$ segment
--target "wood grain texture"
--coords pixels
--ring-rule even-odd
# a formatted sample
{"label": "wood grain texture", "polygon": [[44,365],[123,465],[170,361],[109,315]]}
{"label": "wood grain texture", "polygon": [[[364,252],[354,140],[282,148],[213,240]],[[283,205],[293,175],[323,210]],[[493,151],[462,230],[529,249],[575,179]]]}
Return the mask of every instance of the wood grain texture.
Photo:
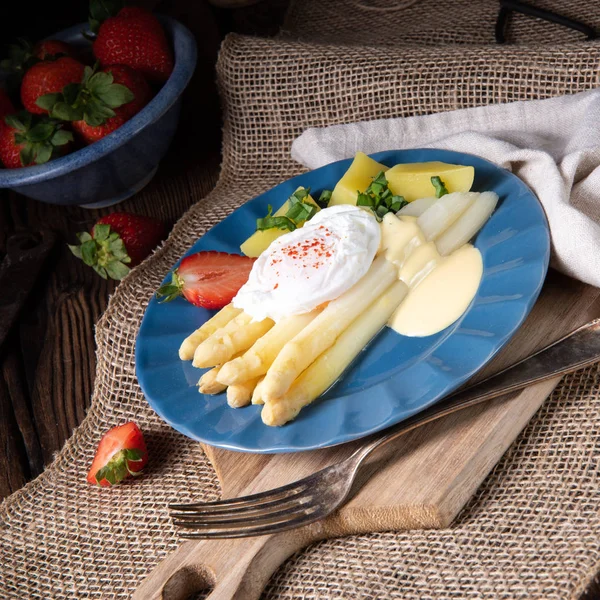
{"label": "wood grain texture", "polygon": [[[241,540],[186,542],[145,580],[134,597],[180,600],[206,586],[214,588],[208,598],[257,600],[271,574],[292,554],[312,542],[329,537],[377,531],[446,527],[450,524],[559,381],[555,379],[536,385],[517,393],[454,414],[416,430],[385,447],[371,457],[347,504],[324,520],[300,529],[271,536]],[[510,365],[600,314],[600,290],[583,285],[551,272],[539,300],[525,323],[511,341],[479,375],[478,379]],[[225,498],[260,492],[294,481],[347,457],[361,442],[356,442],[329,449],[295,454],[259,455],[236,453],[205,446],[205,450],[216,469]]]}

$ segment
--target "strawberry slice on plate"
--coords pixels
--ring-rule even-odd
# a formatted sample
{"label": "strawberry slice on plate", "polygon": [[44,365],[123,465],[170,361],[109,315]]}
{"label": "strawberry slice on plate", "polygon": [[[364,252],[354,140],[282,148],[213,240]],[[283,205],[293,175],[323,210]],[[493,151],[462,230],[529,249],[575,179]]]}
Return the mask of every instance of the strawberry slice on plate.
{"label": "strawberry slice on plate", "polygon": [[87,477],[89,483],[107,487],[117,484],[127,477],[139,475],[147,462],[147,451],[142,432],[134,422],[129,422],[122,425],[111,428],[101,439]]}
{"label": "strawberry slice on plate", "polygon": [[156,295],[164,301],[170,301],[181,295],[194,305],[209,309],[219,309],[230,303],[239,290],[247,281],[255,259],[241,255],[212,251],[204,251],[189,256],[183,259],[180,265],[173,273],[171,282],[162,286]]}

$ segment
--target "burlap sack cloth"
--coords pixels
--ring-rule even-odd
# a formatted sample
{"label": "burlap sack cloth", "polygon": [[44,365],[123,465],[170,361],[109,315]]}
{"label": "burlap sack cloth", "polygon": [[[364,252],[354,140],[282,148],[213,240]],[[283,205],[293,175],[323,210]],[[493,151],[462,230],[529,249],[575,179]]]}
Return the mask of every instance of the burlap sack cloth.
{"label": "burlap sack cloth", "polygon": [[[144,576],[179,543],[165,507],[170,500],[215,499],[219,493],[217,480],[199,445],[168,428],[148,407],[138,386],[134,369],[134,340],[147,302],[170,267],[201,234],[246,200],[299,171],[289,157],[290,141],[306,127],[376,118],[429,113],[483,104],[572,93],[597,86],[600,43],[570,42],[545,46],[448,46],[444,48],[376,48],[332,46],[230,36],[223,45],[217,70],[226,111],[222,173],[217,189],[183,216],[163,248],[128,276],[118,288],[97,328],[98,355],[96,383],[89,415],[44,474],[5,501],[1,508],[0,587],[1,598],[127,598]],[[376,534],[323,542],[290,559],[274,577],[264,597],[271,599],[325,598],[577,598],[600,568],[599,470],[600,370],[594,367],[566,378],[505,456],[454,524],[447,530]],[[107,491],[86,485],[84,475],[100,436],[107,428],[132,418],[146,431],[152,458],[143,478]],[[341,7],[342,1],[315,2],[292,6],[288,29],[295,23],[295,35],[310,29],[306,19],[326,6]],[[436,32],[447,28],[440,19],[429,21]],[[315,22],[315,29],[327,33],[324,21]],[[489,42],[479,36],[480,28],[474,31],[474,42]],[[486,25],[493,23],[494,3]]]}

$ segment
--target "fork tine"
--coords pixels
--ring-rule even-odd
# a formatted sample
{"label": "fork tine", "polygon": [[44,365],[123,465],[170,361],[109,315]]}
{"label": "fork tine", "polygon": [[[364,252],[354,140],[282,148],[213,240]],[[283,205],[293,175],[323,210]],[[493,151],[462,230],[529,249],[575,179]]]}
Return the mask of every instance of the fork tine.
{"label": "fork tine", "polygon": [[277,523],[283,519],[287,520],[295,515],[310,514],[316,510],[316,506],[303,504],[293,504],[293,505],[254,516],[249,517],[245,515],[238,516],[234,516],[227,518],[218,518],[220,515],[212,515],[207,518],[205,516],[193,517],[188,516],[182,519],[174,517],[174,524],[189,529],[220,529],[238,525],[243,527],[247,524],[252,526],[256,526],[264,524]]}
{"label": "fork tine", "polygon": [[237,526],[230,529],[208,530],[189,532],[185,531],[180,533],[180,537],[186,539],[230,539],[246,537],[252,537],[277,533],[306,525],[323,517],[316,511],[309,515],[303,514],[297,518],[277,523],[244,528]]}
{"label": "fork tine", "polygon": [[183,504],[170,504],[169,509],[176,511],[207,511],[215,511],[244,508],[254,505],[258,506],[263,501],[270,503],[276,501],[286,500],[305,491],[308,487],[305,483],[298,485],[298,481],[284,487],[238,498],[207,502]]}
{"label": "fork tine", "polygon": [[259,504],[251,504],[234,507],[214,507],[204,510],[199,509],[184,511],[171,511],[171,517],[175,519],[210,519],[219,518],[223,519],[232,516],[238,516],[242,515],[247,518],[274,510],[282,509],[290,505],[298,505],[305,504],[308,500],[312,499],[312,495],[299,493],[282,500],[277,498],[272,500],[265,501]]}

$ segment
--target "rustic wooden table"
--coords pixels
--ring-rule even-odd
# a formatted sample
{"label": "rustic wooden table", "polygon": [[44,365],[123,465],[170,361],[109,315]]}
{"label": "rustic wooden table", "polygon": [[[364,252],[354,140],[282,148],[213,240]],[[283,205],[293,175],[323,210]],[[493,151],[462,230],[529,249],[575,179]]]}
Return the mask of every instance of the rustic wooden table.
{"label": "rustic wooden table", "polygon": [[[95,352],[94,325],[104,310],[117,283],[102,279],[72,256],[66,245],[75,241],[75,233],[89,228],[99,216],[119,210],[158,217],[171,226],[188,208],[211,190],[217,181],[220,161],[220,109],[214,79],[214,68],[220,42],[228,31],[271,36],[277,32],[289,0],[264,0],[257,4],[235,9],[213,8],[204,1],[168,0],[139,0],[135,2],[179,19],[196,35],[199,57],[196,73],[186,92],[179,131],[156,176],[144,190],[116,207],[100,210],[46,205],[0,189],[0,263],[6,252],[7,239],[16,232],[50,229],[57,234],[57,241],[16,324],[0,352],[0,499],[17,490],[43,470],[83,418],[89,405],[95,374]],[[0,40],[8,40],[20,35],[36,39],[86,19],[87,3],[75,0],[41,6],[35,19],[26,19],[30,6],[25,3],[13,7],[24,18],[0,21]],[[600,599],[600,585],[594,583],[581,600]]]}
{"label": "rustic wooden table", "polygon": [[[286,0],[270,0],[251,6],[229,10],[213,7],[204,1],[169,0],[162,2],[147,0],[139,3],[174,17],[188,26],[196,36],[199,54],[196,73],[185,94],[179,131],[156,176],[144,190],[118,206],[100,210],[49,205],[30,200],[16,193],[0,190],[0,262],[5,254],[7,241],[13,233],[48,228],[56,233],[57,241],[16,324],[0,353],[0,498],[5,497],[39,474],[84,417],[90,401],[95,372],[94,325],[104,310],[117,283],[103,280],[70,253],[66,244],[76,242],[75,233],[90,228],[99,216],[118,210],[159,217],[171,226],[188,208],[211,190],[217,181],[220,161],[220,111],[215,82],[214,68],[220,41],[228,31],[266,35],[276,32],[287,4]],[[86,2],[72,0],[58,4],[58,11],[41,14],[21,31],[3,31],[2,40],[21,35],[36,39],[86,19]]]}

